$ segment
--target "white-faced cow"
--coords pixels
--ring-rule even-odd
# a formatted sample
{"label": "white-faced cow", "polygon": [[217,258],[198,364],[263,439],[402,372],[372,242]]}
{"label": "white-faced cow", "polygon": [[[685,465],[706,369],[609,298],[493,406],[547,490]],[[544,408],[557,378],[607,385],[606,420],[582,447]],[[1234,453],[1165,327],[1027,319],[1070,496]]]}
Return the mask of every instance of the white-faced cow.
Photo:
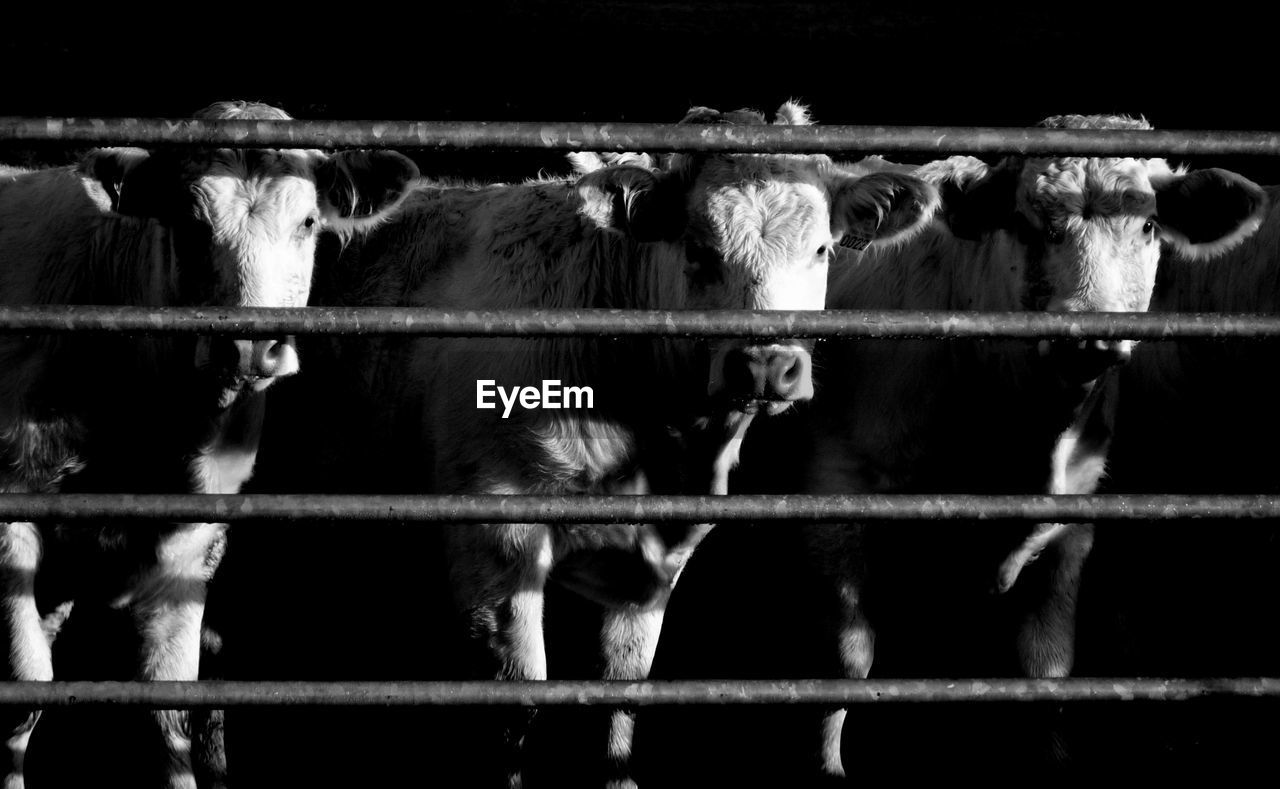
{"label": "white-faced cow", "polygon": [[[903,247],[841,257],[832,265],[826,305],[835,309],[1143,311],[1148,308],[1162,247],[1203,259],[1227,251],[1257,229],[1268,200],[1260,188],[1234,173],[1218,170],[1176,171],[1157,158],[1010,158],[993,167],[966,156],[921,166],[916,174],[939,187],[944,204],[931,228]],[[1041,342],[979,340],[829,342],[817,354],[823,384],[810,412],[802,448],[765,457],[808,455],[809,467],[795,488],[814,493],[1089,493],[1103,474],[1113,420],[1113,366],[1131,354],[1129,341]],[[799,526],[766,541],[779,564],[790,549],[810,596],[789,613],[825,635],[807,657],[796,639],[779,642],[793,647],[765,676],[782,664],[790,676],[909,677],[1016,675],[1059,678],[1071,672],[1076,599],[1081,568],[1091,543],[1090,527],[971,524],[866,526]],[[713,568],[712,551],[735,534],[718,534],[693,561],[671,608],[654,676],[704,676],[736,658],[749,664],[769,640],[769,627],[738,625],[742,632],[725,639],[726,627],[699,625],[735,604],[725,598],[746,584],[725,579],[757,566],[735,547]],[[873,765],[898,771],[956,767],[962,758],[989,758],[972,735],[1003,743],[990,729],[953,719],[937,743],[917,728],[908,733],[861,709],[850,711],[841,760],[842,712],[829,715],[821,748],[816,733],[806,746],[814,773],[866,778]],[[645,762],[680,763],[679,734],[645,716],[637,733]],[[1045,121],[1052,128],[1146,129],[1147,123],[1124,118],[1067,116]],[[711,595],[683,619],[681,596],[696,589]],[[749,736],[734,748],[748,766],[767,768],[752,755]],[[937,758],[911,760],[906,752],[924,747]],[[749,442],[743,470],[754,463]],[[869,171],[890,166],[868,160]]]}
{"label": "white-faced cow", "polygon": [[[7,304],[111,304],[141,306],[303,306],[308,299],[317,235],[326,230],[349,234],[377,223],[396,205],[418,173],[412,162],[397,153],[350,152],[333,155],[301,150],[212,150],[150,153],[135,149],[103,149],[90,154],[80,166],[37,171],[0,179],[0,302]],[[13,492],[235,493],[250,474],[256,451],[266,386],[299,367],[292,339],[157,339],[5,335],[0,341],[0,491]],[[72,600],[80,610],[111,610],[129,622],[130,635],[96,646],[98,676],[122,679],[195,680],[205,588],[224,549],[224,524],[78,525],[7,523],[0,526],[0,559],[8,679],[50,681],[55,673],[50,638],[42,629],[42,616]],[[159,763],[120,755],[118,765],[99,765],[95,775],[134,785],[194,786],[182,714],[160,711],[149,726]],[[6,788],[23,785],[24,753],[39,713],[20,712],[5,730],[13,760],[6,772]],[[202,118],[288,119],[288,114],[267,105],[225,102],[200,112]]]}
{"label": "white-faced cow", "polygon": [[[1276,570],[1280,540],[1270,524],[1207,519],[1184,523],[1132,524],[1098,531],[1082,585],[1079,670],[1095,676],[1250,677],[1274,675],[1280,665],[1280,642],[1271,623],[1280,600]],[[1179,494],[1270,494],[1280,492],[1280,464],[1272,449],[1280,439],[1280,414],[1275,401],[1280,382],[1275,339],[1216,341],[1183,340],[1142,343],[1120,376],[1116,426],[1103,491],[1116,493]],[[1229,765],[1238,775],[1256,774],[1267,751],[1266,736],[1249,716],[1161,706],[1136,719],[1137,713],[1102,716],[1090,727],[1087,756],[1096,763],[1158,764],[1160,774],[1177,779],[1193,770]],[[1212,260],[1188,258],[1175,249],[1165,251],[1151,306],[1152,312],[1276,314],[1280,309],[1280,187],[1268,186],[1270,208],[1259,230],[1237,247]]]}
{"label": "white-faced cow", "polygon": [[[878,243],[894,243],[923,227],[936,206],[936,191],[915,177],[888,173],[854,178],[821,156],[693,154],[678,156],[662,171],[627,165],[599,169],[580,178],[477,188],[426,188],[413,192],[396,219],[345,249],[334,277],[343,284],[335,302],[445,308],[819,309],[824,302],[828,265],[836,242],[848,233]],[[813,394],[809,350],[799,342],[724,341],[707,350],[690,341],[576,339],[423,339],[362,356],[355,364],[377,403],[401,406],[382,451],[407,460],[395,471],[409,489],[430,493],[557,494],[664,491],[714,486],[708,471],[701,482],[681,481],[679,445],[696,440],[686,427],[715,413],[711,440],[722,463],[757,408],[774,413]],[[647,673],[668,590],[705,528],[494,523],[450,526],[443,532],[452,597],[468,632],[472,676],[524,680],[549,677],[543,618],[545,589],[550,579],[602,606],[603,625],[595,638],[600,678],[636,678]],[[561,768],[620,778],[629,748],[629,720],[619,717],[596,743],[579,743],[580,759]],[[764,122],[760,115],[696,109],[685,122]],[[496,782],[519,781],[518,763],[491,759],[476,769],[494,769]],[[784,104],[776,123],[805,122],[802,109]]]}

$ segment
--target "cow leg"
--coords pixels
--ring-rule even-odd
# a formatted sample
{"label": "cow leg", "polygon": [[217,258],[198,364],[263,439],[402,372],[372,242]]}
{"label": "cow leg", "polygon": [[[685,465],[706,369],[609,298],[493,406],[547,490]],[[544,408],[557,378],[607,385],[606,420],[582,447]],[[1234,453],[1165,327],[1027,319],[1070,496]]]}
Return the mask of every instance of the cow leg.
{"label": "cow leg", "polygon": [[[201,635],[208,581],[221,556],[225,526],[221,524],[187,524],[163,539],[157,551],[159,561],[137,582],[127,603],[140,642],[138,677],[146,681],[194,681],[199,679]],[[146,774],[138,779],[140,785],[158,785],[170,789],[197,789],[193,768],[188,713],[177,710],[158,710],[150,713],[145,756],[138,768]]]}
{"label": "cow leg", "polygon": [[[552,561],[551,535],[543,525],[464,525],[447,531],[450,576],[456,605],[467,623],[473,647],[478,647],[479,666],[488,661],[491,670],[476,672],[472,660],[467,672],[507,680],[546,680],[547,663],[543,624],[545,586]],[[490,753],[480,767],[500,767],[505,775],[476,785],[501,784],[515,789],[523,784],[520,769],[525,735],[533,712],[516,712],[502,734],[504,759],[497,764]]]}
{"label": "cow leg", "polygon": [[[874,653],[874,635],[865,613],[863,594],[866,576],[861,528],[851,525],[807,527],[804,532],[808,556],[823,599],[823,628],[831,639],[825,643],[834,648],[840,673],[847,678],[865,678],[870,674]],[[843,778],[846,773],[841,753],[842,738],[847,711],[843,709],[826,711],[822,721],[818,755],[820,775],[830,779]],[[833,670],[833,666],[826,666],[819,672],[824,674]]]}
{"label": "cow leg", "polygon": [[[652,666],[665,611],[665,599],[646,609],[632,608],[605,610],[601,635],[604,661],[602,680],[639,680],[647,677]],[[633,711],[622,709],[608,710],[607,739],[605,751],[605,785],[611,789],[634,789],[635,783],[630,774],[630,762],[635,716]]]}
{"label": "cow leg", "polygon": [[[869,677],[874,653],[874,634],[863,610],[859,586],[854,579],[845,579],[838,582],[837,592],[839,600],[838,612],[833,629],[841,667],[846,678],[863,679]],[[820,760],[822,774],[835,778],[844,777],[846,773],[841,754],[843,729],[847,710],[842,708],[828,712],[823,720]]]}
{"label": "cow leg", "polygon": [[[226,786],[225,710],[201,708],[191,711],[191,734],[194,749],[193,766],[198,785],[210,789],[222,789]],[[221,634],[206,625],[202,629],[200,679],[205,680],[217,680],[226,679],[226,671],[223,665]]]}
{"label": "cow leg", "polygon": [[[135,614],[142,639],[143,663],[140,679],[153,681],[178,680],[193,681],[198,679],[200,623],[203,612],[203,586],[193,583],[184,590],[182,599],[160,600]],[[166,772],[162,785],[169,789],[197,789],[191,759],[191,742],[188,730],[188,713],[177,710],[160,710],[152,713],[155,730],[160,736],[159,744],[166,755]]]}
{"label": "cow leg", "polygon": [[[1076,609],[1082,570],[1092,544],[1092,526],[1074,525],[1065,529],[1058,538],[1046,546],[1040,558],[1026,569],[1025,589],[1013,588],[1020,601],[1016,637],[1018,667],[1023,675],[1032,678],[1062,678],[1071,675],[1075,652]],[[1067,767],[1069,754],[1065,739],[1063,713],[1057,709],[1037,710],[1034,725],[1024,725],[1021,734],[1015,732],[1010,735],[1033,737],[1023,747],[1031,765]]]}
{"label": "cow leg", "polygon": [[[30,523],[9,523],[0,526],[0,590],[3,594],[3,613],[7,639],[7,679],[21,681],[51,681],[53,677],[50,643],[43,630],[35,596],[35,579],[41,558],[41,540],[37,527]],[[4,789],[22,789],[24,760],[30,735],[39,717],[39,711],[5,708],[0,715],[12,762],[5,771]]]}
{"label": "cow leg", "polygon": [[1077,526],[1069,529],[1055,543],[1048,547],[1041,561],[1047,576],[1044,580],[1045,588],[1037,595],[1032,608],[1020,622],[1017,648],[1020,667],[1026,676],[1033,678],[1057,678],[1069,676],[1073,665],[1077,601],[1084,562],[1092,545],[1092,526]]}

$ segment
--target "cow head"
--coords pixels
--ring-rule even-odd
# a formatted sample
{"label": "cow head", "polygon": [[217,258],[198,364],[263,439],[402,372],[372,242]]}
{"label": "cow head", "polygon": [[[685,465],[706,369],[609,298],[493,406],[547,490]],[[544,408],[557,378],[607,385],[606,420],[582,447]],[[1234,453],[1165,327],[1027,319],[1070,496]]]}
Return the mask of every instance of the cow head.
{"label": "cow head", "polygon": [[[746,309],[773,310],[818,310],[824,307],[828,266],[837,243],[858,248],[901,241],[929,223],[938,201],[936,189],[915,176],[883,172],[859,178],[839,168],[826,156],[732,154],[670,156],[661,169],[633,165],[634,158],[617,163],[598,157],[581,157],[573,163],[586,173],[578,182],[583,214],[601,226],[627,234],[634,240],[664,245],[671,276],[663,300],[667,308],[701,310]],[[775,413],[814,394],[808,344],[796,341],[770,342],[736,340],[720,343],[712,355],[707,391],[713,396]],[[682,123],[764,123],[763,117],[750,111],[723,113],[696,107]],[[775,124],[809,124],[806,110],[789,102],[780,108]]]}
{"label": "cow head", "polygon": [[[332,155],[310,150],[236,150],[162,151],[151,153],[137,149],[102,149],[91,154],[82,165],[84,172],[102,183],[117,213],[153,219],[169,229],[174,260],[168,290],[171,305],[234,307],[299,307],[307,304],[318,237],[323,231],[350,234],[377,224],[395,208],[418,176],[417,167],[403,155],[392,152],[346,151]],[[263,339],[199,338],[194,363],[223,384],[224,400],[245,387],[261,390],[275,379],[296,372],[299,364],[292,336]],[[269,105],[232,102],[215,104],[194,116],[203,119],[289,119],[289,115]]]}
{"label": "cow head", "polygon": [[[939,185],[943,195],[942,218],[958,237],[973,237],[997,229],[1008,230],[1025,252],[1023,303],[1027,309],[1058,311],[1146,311],[1151,298],[1162,245],[1192,258],[1209,258],[1235,246],[1257,229],[1266,210],[1266,195],[1260,187],[1235,173],[1218,169],[1195,170],[1173,169],[1162,159],[1106,158],[1009,158],[994,168],[970,157],[957,157],[923,167],[918,174]],[[1072,377],[1092,378],[1108,365],[1129,358],[1132,341],[1096,341],[1040,344],[1041,352],[1060,361]],[[1052,128],[1150,129],[1146,121],[1106,116],[1064,116],[1047,119],[1040,125]]]}

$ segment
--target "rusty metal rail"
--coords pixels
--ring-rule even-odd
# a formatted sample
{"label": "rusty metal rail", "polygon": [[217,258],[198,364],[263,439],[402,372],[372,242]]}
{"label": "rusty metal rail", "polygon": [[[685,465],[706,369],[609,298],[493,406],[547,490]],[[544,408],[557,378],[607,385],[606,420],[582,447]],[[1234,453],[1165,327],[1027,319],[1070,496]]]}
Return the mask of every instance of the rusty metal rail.
{"label": "rusty metal rail", "polygon": [[683,496],[375,495],[247,494],[236,495],[34,494],[1,494],[0,521],[22,521],[121,519],[156,522],[313,521],[317,520],[443,523],[603,523],[790,521],[837,523],[852,521],[957,520],[1060,522],[1128,521],[1166,521],[1204,519],[1260,520],[1280,519],[1280,495],[1225,495],[1221,496],[1100,494],[1092,495],[954,495],[888,494]]}
{"label": "rusty metal rail", "polygon": [[944,680],[577,681],[514,682],[510,681],[323,682],[297,681],[16,682],[0,683],[0,706],[40,707],[125,704],[156,709],[262,706],[390,707],[395,706],[644,706],[710,704],[753,705],[843,705],[873,703],[974,702],[1057,703],[1103,701],[1183,701],[1212,698],[1280,699],[1280,678],[1190,679],[1107,679],[1012,680],[1006,679]]}
{"label": "rusty metal rail", "polygon": [[978,127],[802,126],[603,123],[571,123],[356,120],[330,121],[302,120],[274,121],[125,118],[92,119],[20,117],[0,117],[0,142],[56,142],[65,144],[158,146],[171,145],[232,147],[482,149],[534,149],[661,152],[678,151],[773,152],[778,153],[993,154],[1181,156],[1198,155],[1280,155],[1280,133],[1249,131],[1161,130],[1145,131]]}
{"label": "rusty metal rail", "polygon": [[474,311],[368,307],[362,308],[157,308],[110,306],[0,306],[0,333],[42,333],[107,332],[119,334],[203,334],[276,335],[282,334],[531,337],[584,337],[660,336],[699,338],[740,337],[856,338],[992,338],[1259,339],[1280,337],[1280,315],[1203,313],[1088,313],[912,311],[904,310],[738,311],[679,311],[591,309]]}

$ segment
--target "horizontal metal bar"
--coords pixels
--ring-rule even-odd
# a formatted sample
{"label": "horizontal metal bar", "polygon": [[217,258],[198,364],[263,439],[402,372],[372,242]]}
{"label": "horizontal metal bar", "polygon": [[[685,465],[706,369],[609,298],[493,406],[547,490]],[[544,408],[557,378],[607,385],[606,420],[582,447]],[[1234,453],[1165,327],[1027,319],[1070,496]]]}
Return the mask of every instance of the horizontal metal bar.
{"label": "horizontal metal bar", "polygon": [[145,118],[74,119],[70,118],[0,117],[0,141],[30,142],[43,141],[95,145],[185,145],[231,147],[489,149],[537,149],[662,152],[684,150],[701,151],[816,153],[1042,154],[1159,156],[1280,154],[1280,133],[1260,131],[1157,130],[1153,131],[980,127],[808,126],[599,123],[573,123],[353,120],[344,121],[212,120]]}
{"label": "horizontal metal bar", "polygon": [[81,705],[131,705],[157,709],[304,706],[358,707],[425,706],[590,706],[859,704],[893,702],[1001,702],[1182,701],[1209,698],[1280,698],[1280,678],[1186,680],[1186,679],[1108,679],[1013,680],[1005,679],[946,680],[593,681],[508,682],[504,681],[366,682],[135,682],[0,682],[0,706],[46,707]]}
{"label": "horizontal metal bar", "polygon": [[237,495],[77,494],[0,494],[0,522],[101,519],[177,522],[288,521],[369,521],[443,523],[624,523],[765,521],[778,520],[832,523],[853,521],[950,520],[1077,522],[1134,520],[1153,521],[1209,519],[1252,520],[1280,518],[1280,495],[1230,495],[1218,496],[1127,494],[1085,495],[931,495],[901,494],[688,496],[372,495],[251,494]]}
{"label": "horizontal metal bar", "polygon": [[1280,315],[1208,313],[1085,313],[813,310],[809,311],[677,311],[589,309],[473,311],[402,308],[161,308],[69,305],[0,306],[0,333],[86,332],[269,335],[283,334],[544,337],[569,336],[607,337],[654,336],[701,338],[737,337],[858,338],[996,338],[1253,339],[1280,337]]}

